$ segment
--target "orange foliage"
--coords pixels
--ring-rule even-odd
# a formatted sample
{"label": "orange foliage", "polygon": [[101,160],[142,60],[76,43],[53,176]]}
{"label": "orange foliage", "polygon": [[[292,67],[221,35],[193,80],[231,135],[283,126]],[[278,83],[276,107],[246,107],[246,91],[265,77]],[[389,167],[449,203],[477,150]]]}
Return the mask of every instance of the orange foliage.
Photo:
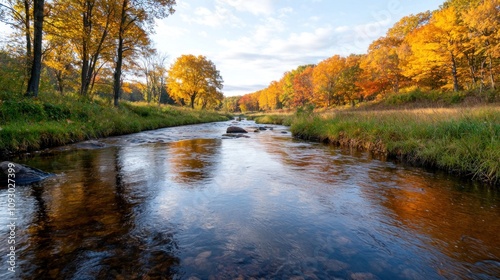
{"label": "orange foliage", "polygon": [[313,78],[312,78],[314,67],[307,67],[300,73],[295,76],[293,82],[293,88],[295,93],[292,104],[293,102],[294,107],[298,107],[303,106],[310,103],[313,99]]}
{"label": "orange foliage", "polygon": [[256,93],[259,97],[258,102],[260,109],[291,108],[311,104],[317,107],[327,107],[359,102],[369,99],[373,99],[376,95],[399,91],[406,88],[423,87],[427,89],[456,90],[463,88],[472,89],[495,88],[495,81],[499,78],[500,62],[500,0],[447,0],[438,11],[429,11],[404,17],[388,30],[387,34],[373,42],[365,55],[353,55],[346,57],[335,55],[320,62],[316,65],[301,66],[294,70],[286,72],[279,82],[273,81],[267,88]]}

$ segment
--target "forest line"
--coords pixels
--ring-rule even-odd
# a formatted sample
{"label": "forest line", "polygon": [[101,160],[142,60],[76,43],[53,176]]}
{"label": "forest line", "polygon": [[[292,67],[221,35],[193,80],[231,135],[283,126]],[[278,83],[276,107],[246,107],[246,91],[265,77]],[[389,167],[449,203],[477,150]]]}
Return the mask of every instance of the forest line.
{"label": "forest line", "polygon": [[335,55],[320,62],[316,65],[303,65],[284,73],[280,80],[271,82],[267,88],[238,97],[227,98],[223,107],[231,111],[253,111],[297,108],[309,105],[319,108],[328,108],[349,104],[354,105],[364,101],[383,99],[393,94],[406,93],[416,90],[425,92],[436,91],[440,92],[459,91],[480,92],[491,91],[496,92],[500,69],[500,0],[448,0],[437,10],[424,12],[404,17],[388,30],[386,35],[376,40],[370,45],[366,54],[352,54],[346,57]]}

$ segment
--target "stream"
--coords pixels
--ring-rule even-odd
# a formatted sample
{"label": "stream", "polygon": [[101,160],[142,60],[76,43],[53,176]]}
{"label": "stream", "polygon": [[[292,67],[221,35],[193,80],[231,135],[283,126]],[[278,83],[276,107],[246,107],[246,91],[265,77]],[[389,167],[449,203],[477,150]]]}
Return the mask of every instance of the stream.
{"label": "stream", "polygon": [[[74,144],[10,159],[57,175],[38,183],[16,187],[16,210],[13,217],[7,210],[8,186],[0,186],[0,279],[344,279],[500,279],[500,194],[497,190],[438,172],[372,158],[370,154],[294,139],[284,125],[248,134],[249,138],[234,139],[222,136],[232,121],[168,128]],[[15,272],[9,271],[9,225],[15,217]],[[257,127],[254,122],[244,120],[235,125],[242,127]]]}

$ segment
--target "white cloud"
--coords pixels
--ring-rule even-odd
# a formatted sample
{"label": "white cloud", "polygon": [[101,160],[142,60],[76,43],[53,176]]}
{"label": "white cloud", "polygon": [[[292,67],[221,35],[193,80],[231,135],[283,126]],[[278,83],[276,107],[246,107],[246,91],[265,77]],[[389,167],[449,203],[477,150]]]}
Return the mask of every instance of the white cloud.
{"label": "white cloud", "polygon": [[309,53],[313,53],[324,50],[333,43],[334,29],[330,27],[320,27],[312,31],[296,33],[292,33],[285,39],[277,39],[271,40],[270,45],[265,49],[266,52],[279,53],[285,52],[286,53],[299,52],[303,54]]}
{"label": "white cloud", "polygon": [[194,11],[192,15],[182,14],[181,17],[184,22],[191,23],[196,23],[202,25],[213,27],[218,27],[224,25],[238,26],[242,26],[243,24],[242,20],[234,15],[230,10],[223,6],[219,5],[215,5],[214,11],[204,7],[197,7]]}
{"label": "white cloud", "polygon": [[278,10],[279,17],[284,17],[288,15],[293,13],[294,11],[295,10],[291,7],[285,7]]}
{"label": "white cloud", "polygon": [[286,30],[285,24],[282,20],[275,18],[269,17],[267,18],[266,18],[262,21],[263,23],[256,26],[255,29],[253,36],[255,41],[260,42],[267,42],[271,39],[276,36],[280,33]]}
{"label": "white cloud", "polygon": [[216,3],[219,4],[226,4],[234,8],[239,11],[246,12],[256,15],[269,15],[273,13],[273,6],[271,0],[251,0],[253,1],[245,0],[217,0]]}
{"label": "white cloud", "polygon": [[352,29],[348,26],[340,26],[335,28],[335,32],[339,33],[343,33],[348,31]]}
{"label": "white cloud", "polygon": [[182,27],[169,25],[168,23],[168,19],[164,19],[162,20],[155,20],[155,25],[156,23],[155,31],[157,33],[153,36],[166,37],[167,37],[171,39],[173,38],[177,38],[189,33],[190,31],[187,29]]}

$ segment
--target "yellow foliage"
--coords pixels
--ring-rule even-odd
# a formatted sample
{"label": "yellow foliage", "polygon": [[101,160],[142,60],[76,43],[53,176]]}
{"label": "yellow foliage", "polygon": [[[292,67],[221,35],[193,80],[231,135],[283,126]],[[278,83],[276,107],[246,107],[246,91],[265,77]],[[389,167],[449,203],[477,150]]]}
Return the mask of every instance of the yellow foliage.
{"label": "yellow foliage", "polygon": [[223,97],[221,90],[223,86],[223,81],[218,70],[216,69],[215,64],[204,56],[182,55],[175,62],[168,71],[167,87],[171,96],[180,104],[187,104],[194,108],[196,104],[202,108],[213,107],[217,105],[222,101]]}

